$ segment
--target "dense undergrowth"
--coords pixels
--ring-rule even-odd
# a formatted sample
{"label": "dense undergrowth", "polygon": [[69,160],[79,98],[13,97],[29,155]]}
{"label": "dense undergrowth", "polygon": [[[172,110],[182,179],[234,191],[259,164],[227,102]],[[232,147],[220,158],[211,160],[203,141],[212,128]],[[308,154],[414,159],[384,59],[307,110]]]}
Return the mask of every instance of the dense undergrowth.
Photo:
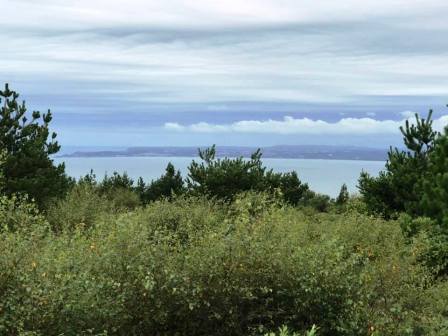
{"label": "dense undergrowth", "polygon": [[129,176],[116,173],[97,182],[93,172],[77,180],[67,177],[63,165],[55,166],[50,156],[58,152],[59,145],[49,131],[51,113],[32,112],[30,122],[26,118],[26,106],[17,102],[18,94],[6,87],[0,94],[0,165],[0,335],[16,336],[71,335],[201,336],[302,335],[448,335],[448,220],[446,208],[448,191],[448,127],[442,135],[432,129],[431,112],[425,120],[417,116],[414,124],[407,122],[401,129],[407,150],[391,149],[385,169],[377,178],[362,172],[359,182],[360,198],[350,198],[345,185],[336,200],[311,191],[295,172],[276,173],[263,166],[259,150],[248,160],[215,157],[215,147],[199,151],[200,162],[192,161],[186,180],[170,163],[161,178],[147,184],[140,178],[136,186]]}
{"label": "dense undergrowth", "polygon": [[423,232],[410,240],[405,236],[396,221],[387,221],[364,215],[354,199],[342,209],[321,213],[309,208],[294,208],[263,194],[248,193],[240,196],[231,204],[199,198],[180,197],[170,202],[160,201],[130,210],[111,205],[109,201],[85,187],[40,215],[30,204],[3,198],[0,207],[1,232],[0,243],[0,335],[252,335],[304,333],[316,325],[318,335],[448,335],[448,286],[442,279],[438,279],[418,260],[428,251],[428,239]]}

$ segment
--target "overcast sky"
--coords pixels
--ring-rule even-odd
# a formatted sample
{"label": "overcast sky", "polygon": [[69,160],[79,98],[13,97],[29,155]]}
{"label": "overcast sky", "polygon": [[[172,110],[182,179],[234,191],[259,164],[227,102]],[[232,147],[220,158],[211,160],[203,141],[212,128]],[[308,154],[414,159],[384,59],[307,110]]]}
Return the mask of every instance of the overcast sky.
{"label": "overcast sky", "polygon": [[425,114],[429,108],[434,108],[437,127],[442,128],[448,121],[445,105],[448,101],[448,0],[340,0],[126,0],[0,0],[0,82],[8,82],[27,102],[30,109],[53,109],[55,128],[63,145],[99,145],[122,146],[155,145],[221,145],[328,144],[349,144],[381,147],[399,142],[398,126],[415,111]]}

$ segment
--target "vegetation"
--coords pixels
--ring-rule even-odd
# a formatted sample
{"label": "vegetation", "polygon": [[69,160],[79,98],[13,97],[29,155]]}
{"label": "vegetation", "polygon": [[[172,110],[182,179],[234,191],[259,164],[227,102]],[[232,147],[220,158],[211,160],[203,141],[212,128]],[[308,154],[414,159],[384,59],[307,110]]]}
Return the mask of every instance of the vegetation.
{"label": "vegetation", "polygon": [[431,268],[433,272],[439,276],[448,275],[448,212],[447,208],[448,194],[448,127],[442,134],[432,129],[431,110],[425,120],[417,115],[415,124],[410,125],[409,120],[401,130],[407,150],[402,152],[396,149],[389,151],[389,159],[386,165],[386,171],[380,173],[378,177],[372,177],[365,173],[361,174],[359,185],[360,191],[369,212],[373,214],[381,215],[386,218],[398,217],[402,213],[401,225],[405,234],[410,238],[424,231],[431,243],[421,261]]}
{"label": "vegetation", "polygon": [[0,309],[0,334],[13,335],[29,332],[39,335],[113,334],[118,335],[264,335],[286,325],[291,332],[303,333],[318,325],[317,335],[417,335],[440,335],[448,331],[446,303],[448,296],[446,283],[434,280],[430,272],[418,260],[427,243],[423,236],[408,244],[396,222],[373,218],[356,212],[336,213],[307,213],[272,199],[268,195],[248,193],[237,197],[231,205],[200,198],[180,198],[156,202],[132,212],[98,212],[88,225],[63,225],[73,209],[84,200],[72,199],[59,208],[60,228],[57,232],[51,231],[45,218],[31,213],[19,220],[26,220],[27,228],[3,229],[0,241]]}
{"label": "vegetation", "polygon": [[[16,123],[26,113],[15,105],[17,95],[7,89],[1,94],[7,98],[0,122],[4,147],[0,155],[0,329],[0,335],[161,335],[309,336],[324,335],[448,335],[448,220],[446,207],[448,191],[448,129],[441,135],[432,129],[431,114],[424,120],[417,116],[415,126],[407,123],[402,130],[407,151],[391,150],[385,171],[376,178],[363,173],[360,178],[361,197],[351,197],[344,184],[336,200],[309,190],[296,173],[274,173],[263,166],[259,150],[249,159],[215,159],[215,147],[199,151],[201,162],[192,161],[186,181],[170,163],[163,176],[147,184],[140,178],[136,184],[127,174],[115,173],[98,181],[93,172],[74,182],[66,178],[63,166],[55,167],[49,156],[59,148],[54,141],[47,143],[49,118],[44,115],[42,125],[36,121]],[[34,188],[56,180],[45,195]],[[11,164],[24,165],[19,175],[11,175]]]}
{"label": "vegetation", "polygon": [[422,193],[423,195],[422,182],[427,174],[431,153],[435,147],[435,143],[438,133],[432,129],[431,110],[426,119],[421,118],[416,114],[416,123],[411,125],[407,119],[405,127],[399,127],[404,137],[404,144],[407,150],[390,149],[386,166],[386,170],[380,173],[378,177],[372,177],[363,171],[359,180],[359,189],[371,213],[381,215],[387,218],[396,217],[401,212],[406,212],[415,215],[421,214],[420,204],[419,204]]}
{"label": "vegetation", "polygon": [[195,195],[206,195],[229,201],[232,201],[239,193],[247,191],[276,192],[280,192],[286,202],[294,205],[298,204],[308,189],[308,185],[301,182],[298,177],[296,172],[286,173],[275,173],[271,170],[267,170],[263,165],[261,159],[261,151],[259,150],[252,154],[250,160],[246,160],[242,157],[234,159],[227,158],[221,159],[215,157],[216,153],[215,146],[203,150],[199,150],[199,156],[202,161],[200,164],[194,160],[188,168],[189,172],[187,182],[189,191]]}
{"label": "vegetation", "polygon": [[165,173],[158,180],[152,181],[148,187],[145,187],[142,178],[138,185],[143,186],[140,191],[143,203],[146,203],[164,198],[170,198],[175,195],[179,195],[184,194],[186,190],[184,184],[180,171],[176,171],[173,165],[169,163],[166,168]]}
{"label": "vegetation", "polygon": [[10,90],[6,83],[4,91],[0,91],[0,101],[3,105],[0,109],[0,146],[4,151],[4,158],[1,168],[4,179],[4,192],[9,195],[17,193],[25,194],[34,199],[40,207],[54,197],[61,197],[69,189],[70,181],[65,174],[64,165],[55,166],[49,156],[58,152],[60,148],[57,142],[55,133],[49,134],[49,125],[52,119],[51,111],[42,114],[36,110],[28,117],[25,102],[19,104],[18,99],[19,95],[14,91]]}

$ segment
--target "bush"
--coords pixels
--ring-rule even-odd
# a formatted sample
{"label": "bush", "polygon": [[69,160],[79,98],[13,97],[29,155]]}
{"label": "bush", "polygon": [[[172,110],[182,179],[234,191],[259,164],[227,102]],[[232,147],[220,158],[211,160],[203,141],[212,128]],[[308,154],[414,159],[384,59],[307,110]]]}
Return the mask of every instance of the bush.
{"label": "bush", "polygon": [[201,198],[176,198],[173,202],[159,201],[133,212],[113,215],[98,214],[89,230],[63,230],[45,235],[4,232],[0,234],[0,310],[0,334],[15,335],[21,332],[33,332],[48,335],[112,334],[122,335],[262,335],[283,326],[302,334],[315,324],[319,326],[318,335],[364,335],[375,332],[381,335],[440,335],[445,329],[443,300],[448,299],[445,287],[432,285],[432,278],[417,262],[416,245],[408,246],[396,222],[388,222],[352,212],[340,214],[324,213],[304,214],[301,210],[282,205],[269,197],[250,193],[231,205],[221,204]]}
{"label": "bush", "polygon": [[30,202],[26,196],[18,196],[14,195],[10,197],[4,196],[0,196],[0,231],[10,232],[32,230],[37,226],[47,227],[47,223],[37,208],[34,203]]}
{"label": "bush", "polygon": [[109,201],[105,196],[99,194],[98,190],[93,186],[87,183],[80,183],[71,189],[65,198],[56,202],[48,208],[46,214],[49,222],[54,231],[59,232],[66,230],[72,230],[82,228],[88,229],[94,226],[97,221],[104,216],[114,211],[114,204]]}
{"label": "bush", "polygon": [[311,208],[319,212],[327,212],[332,204],[331,199],[328,195],[320,194],[310,190],[306,191],[308,192],[305,192],[302,200],[299,204],[303,206]]}

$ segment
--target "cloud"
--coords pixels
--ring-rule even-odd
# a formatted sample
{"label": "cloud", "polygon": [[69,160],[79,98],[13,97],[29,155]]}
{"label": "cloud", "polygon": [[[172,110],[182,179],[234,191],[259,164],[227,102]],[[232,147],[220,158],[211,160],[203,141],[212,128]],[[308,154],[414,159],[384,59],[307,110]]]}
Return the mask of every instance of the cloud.
{"label": "cloud", "polygon": [[[280,120],[246,120],[228,124],[214,124],[202,122],[189,125],[182,125],[178,123],[165,123],[164,128],[169,131],[203,133],[248,133],[271,134],[286,134],[339,135],[361,135],[384,134],[398,134],[400,126],[404,124],[405,120],[396,121],[394,120],[377,120],[370,118],[343,118],[336,122],[328,122],[321,120],[314,120],[307,118],[295,118],[287,116]],[[441,131],[444,127],[448,125],[448,114],[433,121],[435,129]],[[412,122],[414,119],[408,119]]]}
{"label": "cloud", "polygon": [[[75,81],[93,84],[92,92],[104,91],[103,85],[107,81],[110,93],[129,101],[146,102],[203,102],[207,103],[237,101],[351,102],[357,97],[395,95],[443,96],[447,94],[445,79],[448,74],[446,63],[448,46],[445,42],[448,26],[443,16],[448,8],[446,1],[430,0],[424,3],[405,0],[383,1],[374,0],[337,2],[326,0],[299,2],[295,0],[259,0],[239,1],[175,0],[166,2],[142,0],[123,1],[113,0],[88,0],[45,1],[13,0],[3,7],[0,36],[9,46],[1,52],[0,75],[3,80],[31,83],[35,90],[40,90],[44,76],[66,83],[60,89]],[[83,84],[76,91],[61,92],[82,95]]]}
{"label": "cloud", "polygon": [[[387,119],[386,113],[403,109],[419,109],[443,104],[448,93],[446,85],[448,45],[446,39],[448,28],[446,17],[448,2],[444,0],[413,1],[405,0],[349,0],[341,2],[332,0],[299,1],[295,0],[172,0],[168,1],[148,0],[40,0],[1,0],[0,38],[8,48],[3,48],[0,66],[0,80],[8,82],[31,103],[38,102],[38,108],[52,107],[70,125],[89,122],[79,116],[106,115],[111,121],[120,113],[133,116],[133,120],[149,120],[144,126],[157,127],[167,121],[180,121],[179,128],[194,126],[195,132],[228,132],[229,127],[253,130],[261,127],[255,120],[272,117],[272,126],[280,128],[293,124],[296,129],[312,123],[313,118],[329,124],[317,126],[332,129],[330,120],[339,117],[351,124],[349,116],[367,116],[363,122],[378,128],[377,124],[368,119]],[[275,123],[278,117],[297,111],[318,111],[322,107],[328,112],[325,117],[309,112],[310,120]],[[253,121],[232,126],[235,119]],[[374,108],[378,115],[365,114]],[[209,114],[207,118],[197,115],[205,111]],[[294,106],[286,111],[280,106]],[[185,114],[182,119],[176,117],[180,113]],[[272,115],[261,115],[268,110]]]}
{"label": "cloud", "polygon": [[401,116],[407,119],[412,118],[415,116],[416,112],[410,111],[403,111],[399,113]]}

